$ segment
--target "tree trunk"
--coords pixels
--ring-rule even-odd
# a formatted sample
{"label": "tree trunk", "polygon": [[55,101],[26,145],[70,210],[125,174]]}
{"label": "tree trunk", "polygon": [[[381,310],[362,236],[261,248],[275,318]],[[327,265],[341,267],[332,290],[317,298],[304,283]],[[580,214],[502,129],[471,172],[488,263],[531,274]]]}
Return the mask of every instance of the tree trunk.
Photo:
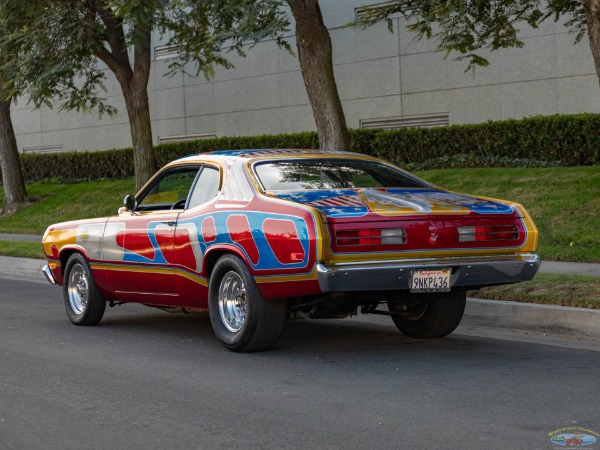
{"label": "tree trunk", "polygon": [[4,193],[4,198],[2,208],[0,213],[5,214],[14,213],[26,204],[26,189],[21,170],[19,155],[10,112],[10,101],[0,100],[0,164]]}
{"label": "tree trunk", "polygon": [[106,29],[105,36],[109,49],[102,42],[95,46],[94,51],[97,57],[106,63],[109,68],[115,75],[121,87],[127,110],[132,140],[136,187],[138,191],[152,177],[156,169],[156,164],[153,149],[150,113],[147,89],[151,65],[152,14],[146,17],[140,16],[130,31],[135,35],[133,50],[133,68],[130,61],[123,19],[112,16],[110,4],[107,0],[95,0],[92,5],[92,9],[101,19]]}
{"label": "tree trunk", "polygon": [[600,82],[600,0],[584,0],[584,6],[586,13],[587,28],[590,46],[594,61],[596,72]]}
{"label": "tree trunk", "polygon": [[123,87],[123,92],[127,110],[132,140],[134,160],[136,190],[141,189],[146,182],[153,176],[156,170],[156,163],[153,150],[150,112],[147,91],[147,85],[139,86],[133,86]]}
{"label": "tree trunk", "polygon": [[349,150],[350,140],[343,110],[337,89],[334,75],[332,57],[332,45],[328,30],[324,24],[318,0],[287,0],[296,22],[296,30],[297,46],[300,65],[309,100],[311,104],[318,132],[320,149],[327,150]]}
{"label": "tree trunk", "polygon": [[154,174],[156,170],[156,162],[153,149],[150,112],[147,89],[150,72],[151,62],[150,40],[151,30],[147,29],[142,34],[134,48],[134,58],[133,71],[129,65],[128,58],[125,65],[122,61],[113,68],[109,65],[115,74],[117,79],[121,86],[125,101],[130,127],[133,148],[136,189],[141,189],[144,185]]}

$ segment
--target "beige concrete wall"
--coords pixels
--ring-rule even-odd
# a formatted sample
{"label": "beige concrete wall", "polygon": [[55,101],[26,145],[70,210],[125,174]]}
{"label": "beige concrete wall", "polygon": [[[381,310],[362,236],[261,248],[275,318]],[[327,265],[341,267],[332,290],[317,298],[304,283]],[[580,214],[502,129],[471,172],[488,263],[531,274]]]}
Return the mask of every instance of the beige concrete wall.
{"label": "beige concrete wall", "polygon": [[[378,2],[358,0],[321,0],[322,10],[332,38],[337,82],[349,127],[357,128],[364,119],[447,113],[451,124],[469,123],[561,113],[600,112],[600,91],[587,40],[574,46],[573,37],[562,24],[549,21],[538,30],[523,30],[525,48],[502,50],[489,54],[490,66],[465,73],[466,62],[458,62],[435,51],[433,41],[416,41],[397,18],[391,34],[383,23],[366,30],[343,27],[354,18],[355,7]],[[213,80],[181,74],[166,78],[168,60],[155,61],[148,87],[155,144],[161,136],[213,133],[219,136],[231,136],[296,132],[315,130],[315,125],[296,57],[279,48],[272,42],[264,42],[249,51],[246,59],[231,55],[235,69],[218,69]],[[46,109],[32,111],[25,101],[21,101],[12,109],[19,148],[58,146],[65,150],[95,150],[130,146],[129,126],[119,86],[111,73],[107,71],[106,98],[121,111],[116,118]],[[289,42],[294,47],[294,38],[290,35]],[[162,44],[156,38],[154,45]]]}

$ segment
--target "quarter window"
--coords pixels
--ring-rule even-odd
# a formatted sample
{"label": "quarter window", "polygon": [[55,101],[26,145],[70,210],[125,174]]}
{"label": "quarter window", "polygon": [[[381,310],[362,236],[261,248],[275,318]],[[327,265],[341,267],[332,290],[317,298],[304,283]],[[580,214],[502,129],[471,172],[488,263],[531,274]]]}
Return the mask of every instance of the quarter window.
{"label": "quarter window", "polygon": [[216,196],[218,192],[220,183],[220,171],[214,168],[206,166],[202,170],[194,187],[191,193],[188,205],[188,208],[192,208],[208,202]]}

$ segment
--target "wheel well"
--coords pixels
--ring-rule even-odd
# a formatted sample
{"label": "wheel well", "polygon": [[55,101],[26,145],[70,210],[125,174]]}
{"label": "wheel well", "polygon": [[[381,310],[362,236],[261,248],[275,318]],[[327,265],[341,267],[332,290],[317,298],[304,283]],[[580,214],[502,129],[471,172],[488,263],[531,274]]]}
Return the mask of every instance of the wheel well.
{"label": "wheel well", "polygon": [[[240,255],[233,251],[225,250],[216,250],[211,252],[206,256],[205,261],[205,266],[207,279],[210,279],[213,269],[217,262],[222,256],[227,255],[234,255],[240,257]],[[246,265],[247,264],[243,257],[242,259]]]}
{"label": "wheel well", "polygon": [[72,254],[77,253],[82,253],[75,250],[66,250],[60,254],[60,257],[61,269],[64,275],[64,270],[68,261]]}

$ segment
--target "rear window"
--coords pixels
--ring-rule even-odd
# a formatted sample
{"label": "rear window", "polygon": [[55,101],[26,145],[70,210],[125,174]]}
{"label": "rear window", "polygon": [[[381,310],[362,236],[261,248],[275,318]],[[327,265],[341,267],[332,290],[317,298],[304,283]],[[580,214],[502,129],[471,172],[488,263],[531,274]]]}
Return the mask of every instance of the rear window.
{"label": "rear window", "polygon": [[394,168],[376,161],[364,160],[318,159],[283,160],[255,163],[254,170],[265,191],[308,190],[355,188],[379,188],[402,187],[412,188],[431,187],[426,183],[419,179]]}

